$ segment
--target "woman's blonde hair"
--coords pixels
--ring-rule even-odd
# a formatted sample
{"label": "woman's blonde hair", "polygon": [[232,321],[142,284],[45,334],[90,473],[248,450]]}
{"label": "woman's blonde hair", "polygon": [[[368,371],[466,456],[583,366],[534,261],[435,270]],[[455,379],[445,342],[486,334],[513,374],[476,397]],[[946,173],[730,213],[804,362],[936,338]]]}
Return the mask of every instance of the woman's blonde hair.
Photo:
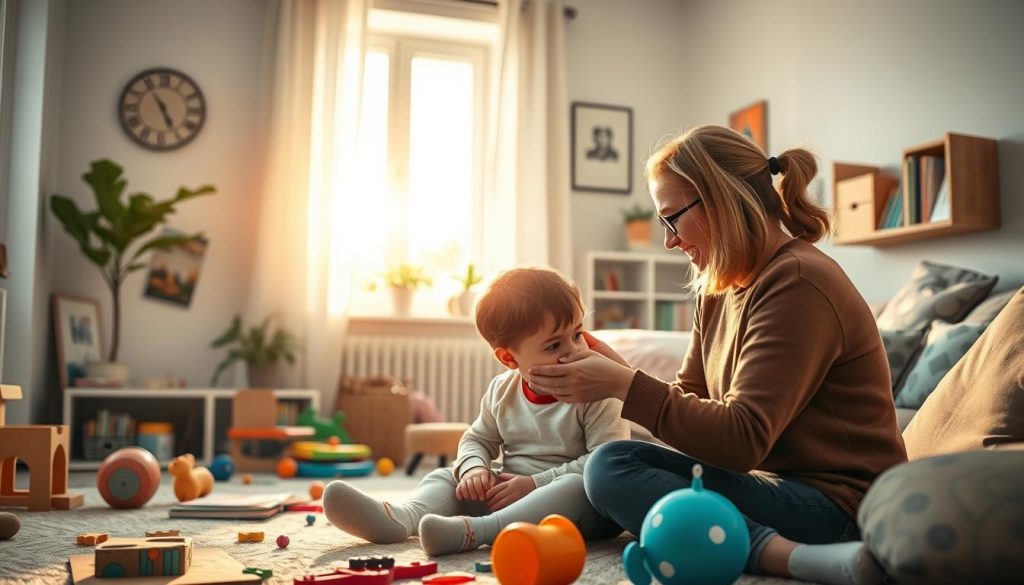
{"label": "woman's blonde hair", "polygon": [[818,170],[815,158],[809,151],[799,148],[787,150],[777,157],[777,166],[782,175],[781,192],[774,187],[769,160],[757,146],[738,132],[720,126],[706,125],[691,129],[660,147],[646,162],[647,179],[660,181],[675,179],[682,185],[693,185],[702,201],[711,233],[707,234],[712,249],[707,251],[707,267],[689,283],[695,289],[708,294],[719,294],[742,281],[754,268],[767,239],[768,221],[781,222],[792,236],[811,242],[818,241],[831,230],[831,216],[808,197],[806,189]]}

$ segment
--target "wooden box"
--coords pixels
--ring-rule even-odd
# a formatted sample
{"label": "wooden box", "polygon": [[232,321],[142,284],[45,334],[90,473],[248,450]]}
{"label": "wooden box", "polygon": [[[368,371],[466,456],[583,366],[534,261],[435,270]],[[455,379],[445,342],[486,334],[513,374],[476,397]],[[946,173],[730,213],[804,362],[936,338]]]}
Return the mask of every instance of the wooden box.
{"label": "wooden box", "polygon": [[413,408],[406,387],[398,380],[388,377],[367,377],[363,378],[346,378],[341,381],[335,409],[345,411],[345,427],[357,443],[368,445],[372,449],[374,458],[387,457],[400,466],[406,457],[404,435],[405,427],[413,422]]}
{"label": "wooden box", "polygon": [[837,243],[843,243],[861,240],[871,237],[878,228],[889,197],[895,185],[895,180],[877,172],[869,172],[837,180],[835,186],[835,210],[836,216],[835,239]]}
{"label": "wooden box", "polygon": [[95,547],[95,572],[98,577],[107,578],[130,577],[165,576],[185,575],[192,563],[192,539],[187,537],[152,537],[148,538],[113,538]]}

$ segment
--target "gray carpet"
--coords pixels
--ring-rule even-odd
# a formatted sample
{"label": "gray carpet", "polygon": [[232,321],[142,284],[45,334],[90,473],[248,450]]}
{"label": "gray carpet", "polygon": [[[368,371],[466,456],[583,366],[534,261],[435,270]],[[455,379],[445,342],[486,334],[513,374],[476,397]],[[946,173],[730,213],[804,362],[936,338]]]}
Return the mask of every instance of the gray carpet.
{"label": "gray carpet", "polygon": [[[70,583],[67,560],[70,555],[86,553],[90,547],[76,547],[75,538],[78,533],[93,531],[107,532],[114,536],[142,536],[146,530],[175,528],[194,538],[196,547],[220,547],[244,565],[274,569],[274,577],[268,583],[290,585],[293,577],[328,568],[354,556],[389,555],[401,562],[425,560],[416,537],[394,545],[374,545],[346,534],[328,524],[321,513],[313,527],[306,527],[305,513],[286,513],[265,521],[170,520],[167,512],[175,501],[167,475],[154,498],[144,508],[133,510],[113,510],[105,504],[92,483],[94,474],[77,473],[72,476],[72,490],[85,495],[85,506],[70,512],[47,512],[33,513],[11,509],[22,521],[21,531],[12,540],[0,542],[0,583]],[[589,544],[587,562],[579,584],[606,584],[627,583],[621,565],[621,551],[630,538],[623,536],[617,539]],[[216,493],[240,492],[247,493],[290,491],[304,494],[310,482],[306,480],[279,480],[257,476],[256,485],[243,486],[236,475],[231,482],[215,484]],[[357,479],[359,487],[379,497],[399,500],[419,481],[396,475],[386,478],[374,477]],[[489,548],[473,552],[437,558],[441,571],[473,571],[475,561],[489,559]],[[257,544],[235,543],[238,530],[263,530],[266,534],[265,542]],[[737,583],[746,585],[780,585],[791,581],[743,576]],[[279,549],[274,542],[279,533],[288,535],[291,541],[287,549]],[[495,579],[481,575],[478,582],[495,584]]]}

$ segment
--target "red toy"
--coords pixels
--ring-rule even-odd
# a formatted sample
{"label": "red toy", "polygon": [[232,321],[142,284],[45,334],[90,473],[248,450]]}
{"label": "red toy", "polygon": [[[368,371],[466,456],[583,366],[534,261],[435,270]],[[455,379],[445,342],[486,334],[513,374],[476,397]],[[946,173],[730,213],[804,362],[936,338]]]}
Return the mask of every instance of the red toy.
{"label": "red toy", "polygon": [[396,580],[420,578],[437,573],[437,562],[414,562],[408,565],[395,565],[392,557],[355,557],[349,560],[349,568],[336,568],[331,572],[327,573],[306,575],[294,579],[294,585],[389,585]]}
{"label": "red toy", "polygon": [[97,474],[97,486],[101,496],[113,508],[138,508],[146,504],[155,494],[160,483],[160,467],[155,457],[148,451],[139,447],[125,447],[113,453],[104,459]]}
{"label": "red toy", "polygon": [[276,540],[276,543],[279,548],[285,548],[289,545],[290,541],[289,537],[285,535],[279,535]]}
{"label": "red toy", "polygon": [[453,572],[449,573],[428,576],[422,578],[422,583],[430,585],[457,585],[476,581],[475,575],[462,572]]}

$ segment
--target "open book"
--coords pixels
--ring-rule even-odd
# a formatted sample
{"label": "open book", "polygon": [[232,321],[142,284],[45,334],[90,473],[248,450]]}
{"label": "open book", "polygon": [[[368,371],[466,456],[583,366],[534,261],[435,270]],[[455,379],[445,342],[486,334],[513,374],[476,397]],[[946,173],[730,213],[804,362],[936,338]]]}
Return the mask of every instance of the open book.
{"label": "open book", "polygon": [[205,518],[228,519],[262,519],[274,516],[282,511],[287,503],[293,503],[292,493],[261,494],[214,494],[186,502],[176,504],[170,509],[169,518]]}

